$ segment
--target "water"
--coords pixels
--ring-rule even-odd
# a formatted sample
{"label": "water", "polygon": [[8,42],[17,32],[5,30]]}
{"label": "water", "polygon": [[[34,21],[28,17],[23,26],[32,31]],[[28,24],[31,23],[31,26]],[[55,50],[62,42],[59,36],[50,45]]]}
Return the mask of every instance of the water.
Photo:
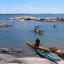
{"label": "water", "polygon": [[[39,37],[41,41],[41,45],[43,45],[45,47],[49,47],[49,45],[57,47],[64,51],[64,22],[42,22],[33,20],[24,22],[16,22],[12,20],[4,20],[7,18],[17,17],[24,16],[28,16],[28,15],[18,14],[20,15],[0,15],[0,23],[3,23],[12,24],[12,26],[3,28],[0,28],[0,49],[2,47],[7,48],[11,48],[16,49],[21,48],[22,49],[22,53],[18,54],[15,55],[20,57],[21,55],[22,57],[27,56],[35,56],[36,54],[36,52],[30,47],[25,44],[26,41],[29,41],[34,43],[37,37]],[[29,16],[34,16],[43,18],[50,17],[56,17],[61,18],[59,17],[64,17],[64,14],[34,14],[36,15],[33,14],[29,15]],[[36,25],[40,25],[42,30],[44,31],[44,34],[42,35],[38,34],[33,32],[35,24]],[[55,29],[53,26],[55,23],[57,27]]]}

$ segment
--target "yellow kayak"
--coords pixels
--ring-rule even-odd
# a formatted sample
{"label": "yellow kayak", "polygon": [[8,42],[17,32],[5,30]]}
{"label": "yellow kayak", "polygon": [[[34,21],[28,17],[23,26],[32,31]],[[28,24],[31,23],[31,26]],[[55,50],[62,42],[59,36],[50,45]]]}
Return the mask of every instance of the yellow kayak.
{"label": "yellow kayak", "polygon": [[42,34],[44,33],[41,31],[37,33]]}
{"label": "yellow kayak", "polygon": [[51,50],[47,48],[41,46],[37,47],[39,46],[33,46],[35,45],[30,42],[26,42],[26,44],[36,49],[39,49],[47,52],[51,52]]}
{"label": "yellow kayak", "polygon": [[34,32],[41,34],[43,34],[43,31],[39,30],[34,30]]}

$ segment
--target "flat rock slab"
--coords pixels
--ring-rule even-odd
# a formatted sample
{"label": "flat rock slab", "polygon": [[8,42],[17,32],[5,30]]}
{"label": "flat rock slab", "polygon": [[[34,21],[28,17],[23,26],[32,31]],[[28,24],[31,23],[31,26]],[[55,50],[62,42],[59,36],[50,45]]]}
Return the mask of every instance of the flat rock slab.
{"label": "flat rock slab", "polygon": [[56,64],[52,62],[47,59],[38,57],[28,57],[24,58],[12,59],[8,61],[8,64]]}
{"label": "flat rock slab", "polygon": [[60,60],[62,61],[56,62],[59,64],[64,64],[64,60]]}

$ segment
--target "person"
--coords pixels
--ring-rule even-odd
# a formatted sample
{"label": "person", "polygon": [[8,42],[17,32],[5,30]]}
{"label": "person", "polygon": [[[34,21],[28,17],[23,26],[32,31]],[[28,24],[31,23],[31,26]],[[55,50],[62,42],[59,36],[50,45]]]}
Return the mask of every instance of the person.
{"label": "person", "polygon": [[34,31],[36,32],[40,32],[39,31],[36,27]]}
{"label": "person", "polygon": [[38,31],[39,32],[41,32],[40,28]]}
{"label": "person", "polygon": [[53,25],[55,29],[56,27],[55,23],[54,25]]}
{"label": "person", "polygon": [[35,32],[37,30],[35,27]]}
{"label": "person", "polygon": [[38,46],[39,48],[40,40],[38,37],[35,42],[37,42],[33,45],[36,46]]}

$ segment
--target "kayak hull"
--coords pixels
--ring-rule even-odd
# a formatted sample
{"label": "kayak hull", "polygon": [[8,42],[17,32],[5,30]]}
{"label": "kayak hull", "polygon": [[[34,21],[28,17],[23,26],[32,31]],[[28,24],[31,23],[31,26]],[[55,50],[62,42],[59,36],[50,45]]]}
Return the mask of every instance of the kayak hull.
{"label": "kayak hull", "polygon": [[51,50],[42,46],[37,47],[39,46],[33,46],[35,45],[30,42],[26,42],[26,44],[36,49],[38,49],[43,50],[47,52],[51,52]]}
{"label": "kayak hull", "polygon": [[44,32],[35,30],[33,31],[39,34],[44,34],[42,33]]}
{"label": "kayak hull", "polygon": [[53,61],[60,61],[60,59],[59,59],[51,54],[51,53],[46,52],[42,50],[36,49],[37,53],[41,56]]}

